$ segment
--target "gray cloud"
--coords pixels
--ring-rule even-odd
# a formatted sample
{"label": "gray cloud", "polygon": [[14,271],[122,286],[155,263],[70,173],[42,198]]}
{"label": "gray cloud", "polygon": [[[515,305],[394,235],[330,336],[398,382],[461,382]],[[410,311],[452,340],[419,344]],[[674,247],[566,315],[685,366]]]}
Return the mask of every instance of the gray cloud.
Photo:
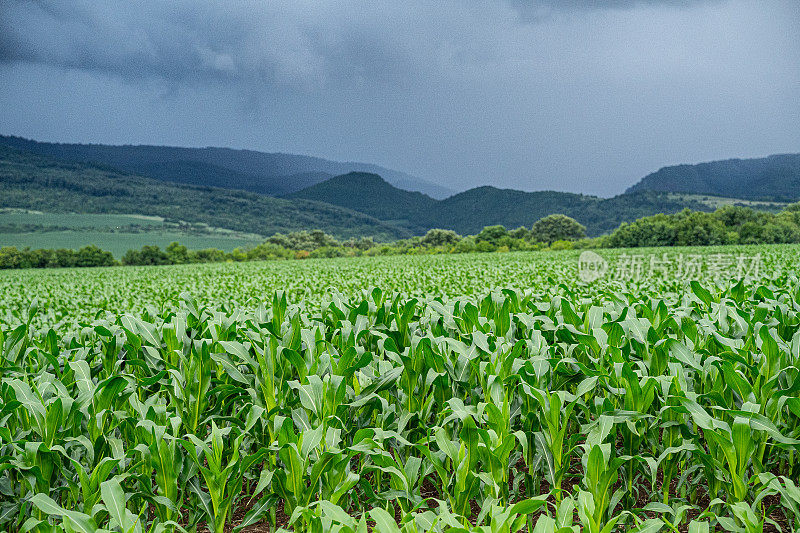
{"label": "gray cloud", "polygon": [[655,7],[688,8],[716,1],[725,1],[723,0],[506,0],[508,4],[518,11],[521,19],[527,22],[537,22],[555,14],[573,11],[619,10],[632,9],[638,7]]}
{"label": "gray cloud", "polygon": [[800,28],[795,0],[597,0],[508,0],[501,2],[438,0],[360,2],[355,0],[187,1],[0,0],[0,131],[51,140],[218,145],[308,153],[337,159],[364,160],[412,172],[460,188],[486,183],[528,189],[550,188],[606,194],[619,192],[647,172],[672,163],[800,150]]}
{"label": "gray cloud", "polygon": [[305,62],[302,55],[284,55],[275,47],[256,48],[254,41],[253,27],[248,28],[247,17],[215,7],[216,13],[201,13],[189,4],[159,4],[155,7],[147,7],[125,2],[90,4],[50,1],[32,2],[12,0],[4,6],[5,15],[0,24],[0,48],[3,60],[37,63],[115,74],[128,78],[156,77],[179,81],[267,77],[278,78],[282,63],[291,62],[294,68]]}
{"label": "gray cloud", "polygon": [[0,61],[36,63],[117,75],[127,79],[162,79],[170,82],[191,83],[209,81],[277,84],[294,87],[317,87],[341,78],[369,78],[396,81],[409,66],[400,47],[378,29],[379,18],[368,11],[350,18],[348,2],[332,2],[325,6],[311,2],[207,2],[178,1],[164,4],[120,1],[92,2],[7,0],[3,2],[3,16],[0,20]]}
{"label": "gray cloud", "polygon": [[520,7],[542,7],[551,9],[568,10],[618,9],[628,9],[643,5],[669,6],[672,7],[690,7],[697,4],[706,3],[713,0],[507,0],[513,5]]}
{"label": "gray cloud", "polygon": [[[471,7],[453,2],[430,4],[419,9],[397,10],[391,3],[374,2],[371,8],[348,1],[313,2],[277,1],[269,2],[231,1],[196,2],[184,0],[162,3],[111,0],[104,2],[57,0],[4,0],[0,29],[0,60],[36,63],[108,73],[130,79],[158,78],[175,82],[238,81],[318,86],[336,79],[367,78],[395,82],[410,72],[420,60],[437,60],[430,54],[449,53],[449,60],[467,61],[492,58],[491,46],[474,49],[467,39],[476,34],[458,23],[459,17],[478,15],[480,11],[502,23],[503,7]],[[505,6],[529,19],[547,13],[580,10],[630,9],[637,5],[687,7],[711,0],[510,0]],[[435,16],[444,27],[464,32],[464,41],[437,34],[434,27],[426,27],[425,12]],[[419,45],[426,42],[432,47],[422,51]]]}

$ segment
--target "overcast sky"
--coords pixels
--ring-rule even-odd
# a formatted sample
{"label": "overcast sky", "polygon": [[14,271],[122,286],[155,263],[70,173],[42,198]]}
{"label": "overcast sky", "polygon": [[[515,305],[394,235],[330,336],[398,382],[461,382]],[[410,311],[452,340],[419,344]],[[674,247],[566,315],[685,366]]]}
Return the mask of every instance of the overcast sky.
{"label": "overcast sky", "polygon": [[460,190],[484,184],[528,190],[552,189],[609,196],[622,191],[644,175],[669,164],[800,151],[800,3],[796,0],[670,0],[342,1],[309,0],[265,1],[32,1],[0,0],[0,132],[49,141],[220,146],[298,153],[384,165]]}

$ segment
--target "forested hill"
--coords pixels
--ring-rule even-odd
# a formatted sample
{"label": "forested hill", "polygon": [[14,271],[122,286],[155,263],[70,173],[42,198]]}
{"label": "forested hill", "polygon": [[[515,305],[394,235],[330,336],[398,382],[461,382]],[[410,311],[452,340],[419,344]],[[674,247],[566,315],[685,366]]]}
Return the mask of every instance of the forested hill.
{"label": "forested hill", "polygon": [[347,173],[292,194],[289,198],[301,198],[325,202],[345,207],[388,221],[394,221],[417,232],[429,229],[426,223],[418,224],[422,220],[427,220],[430,210],[438,208],[443,202],[439,202],[428,196],[418,192],[412,192],[395,187],[376,174],[368,173]]}
{"label": "forested hill", "polygon": [[640,182],[629,188],[627,192],[636,192],[646,190],[718,195],[752,200],[783,201],[791,202],[800,199],[800,154],[786,154],[753,159],[734,159],[690,165],[681,165],[665,167],[643,178]]}
{"label": "forested hill", "polygon": [[18,137],[0,135],[0,144],[17,149],[67,161],[97,163],[150,178],[187,184],[243,190],[276,196],[289,194],[325,180],[333,176],[355,171],[377,173],[394,185],[409,190],[420,191],[438,198],[449,196],[453,192],[448,189],[404,173],[366,163],[352,162],[336,162],[309,156],[212,147],[197,148],[139,145],[68,144],[39,142]]}
{"label": "forested hill", "polygon": [[501,224],[510,229],[522,226],[530,227],[533,222],[549,214],[560,213],[573,217],[586,227],[588,236],[597,236],[614,230],[623,222],[658,213],[673,213],[686,208],[701,210],[710,210],[707,206],[695,201],[660,193],[649,192],[621,195],[608,199],[585,195],[551,191],[528,192],[490,187],[474,188],[439,202],[435,209],[430,210],[425,221],[429,226],[453,229],[462,234],[474,234],[486,225]]}
{"label": "forested hill", "polygon": [[[325,179],[327,175],[312,171],[292,175],[293,182],[311,185],[280,198],[240,190],[199,186],[174,181],[191,181],[209,171],[240,186],[256,187],[260,182],[243,166],[233,169],[204,162],[182,162],[165,159],[157,168],[172,172],[170,181],[146,177],[107,166],[43,156],[6,147],[0,141],[0,207],[14,207],[55,212],[100,213],[136,213],[204,223],[221,228],[264,235],[306,229],[321,229],[338,237],[372,236],[381,241],[423,234],[431,228],[451,229],[461,234],[476,234],[485,226],[501,224],[510,229],[526,226],[549,214],[560,213],[573,217],[585,226],[590,237],[614,231],[621,223],[660,213],[671,214],[686,208],[711,211],[724,199],[639,189],[608,199],[585,195],[550,191],[528,192],[484,186],[459,193],[442,200],[396,187],[375,173],[352,172]],[[59,147],[84,145],[43,145],[55,150]]]}
{"label": "forested hill", "polygon": [[451,229],[463,234],[476,234],[486,225],[502,224],[511,229],[521,226],[529,226],[538,219],[553,213],[568,214],[586,226],[588,234],[594,236],[609,232],[622,223],[658,213],[674,213],[686,207],[699,210],[709,210],[707,205],[676,195],[648,191],[622,195],[608,199],[584,195],[551,191],[529,192],[485,186],[472,189],[438,201],[424,195],[398,189],[376,175],[356,173],[336,177],[293,194],[291,198],[307,198],[350,208],[402,226],[419,235],[431,228]]}
{"label": "forested hill", "polygon": [[365,214],[329,204],[301,199],[294,200],[280,199],[249,192],[171,183],[139,176],[91,164],[57,160],[0,146],[0,207],[12,207],[54,212],[97,213],[132,213],[158,216],[262,235],[319,228],[341,238],[372,236],[379,240],[391,240],[407,236],[409,232]]}

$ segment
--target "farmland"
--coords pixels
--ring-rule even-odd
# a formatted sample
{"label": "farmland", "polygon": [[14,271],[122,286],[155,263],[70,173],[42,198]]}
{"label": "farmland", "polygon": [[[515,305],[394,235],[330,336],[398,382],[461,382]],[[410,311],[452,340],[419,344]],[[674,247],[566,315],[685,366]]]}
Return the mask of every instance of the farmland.
{"label": "farmland", "polygon": [[139,249],[147,245],[154,245],[165,249],[170,243],[179,241],[194,250],[212,248],[230,252],[237,248],[256,246],[260,240],[256,237],[242,238],[237,236],[205,234],[193,235],[179,232],[114,233],[110,232],[78,231],[66,230],[62,231],[34,232],[0,235],[0,241],[6,246],[11,246],[21,249],[27,248],[36,249],[53,249],[64,248],[76,250],[85,246],[94,245],[113,254],[115,258],[121,258],[128,250]]}
{"label": "farmland", "polygon": [[256,245],[264,239],[259,235],[232,231],[201,224],[166,222],[162,217],[122,214],[48,213],[16,209],[0,209],[0,246],[13,246],[18,248],[47,249],[69,248],[76,249],[88,245],[94,245],[111,252],[119,259],[129,249],[138,249],[145,245],[156,245],[164,248],[171,242],[180,241],[192,249],[217,248],[229,252],[235,248]]}
{"label": "farmland", "polygon": [[13,271],[0,272],[0,528],[9,531],[304,531],[511,531],[609,533],[613,531],[793,531],[800,528],[800,378],[800,246],[784,245],[599,251],[604,263],[598,278],[587,283],[578,268],[579,251],[380,257],[280,262]]}

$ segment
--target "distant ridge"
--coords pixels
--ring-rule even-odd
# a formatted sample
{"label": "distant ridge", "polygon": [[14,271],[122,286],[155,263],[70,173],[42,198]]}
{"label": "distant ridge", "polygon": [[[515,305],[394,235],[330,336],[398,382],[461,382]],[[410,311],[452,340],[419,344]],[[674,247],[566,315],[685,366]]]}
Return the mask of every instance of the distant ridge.
{"label": "distant ridge", "polygon": [[173,183],[140,176],[93,164],[59,160],[10,148],[0,145],[0,207],[23,208],[55,213],[110,213],[151,215],[267,236],[280,232],[321,229],[340,238],[371,236],[384,241],[409,236],[409,232],[365,214],[330,204],[301,199],[291,200],[276,198],[251,192]]}
{"label": "distant ridge", "polygon": [[[685,209],[711,211],[722,205],[748,205],[757,209],[776,211],[799,195],[795,168],[800,156],[788,155],[752,160],[736,160],[665,168],[647,177],[623,194],[610,198],[552,191],[527,192],[484,185],[440,199],[398,187],[375,172],[353,171],[334,175],[322,170],[307,170],[317,158],[214,148],[201,149],[144,146],[66,145],[29,141],[16,137],[0,137],[0,207],[14,207],[56,212],[149,214],[208,224],[215,227],[264,235],[304,229],[320,229],[340,237],[370,236],[385,240],[421,235],[432,228],[452,229],[463,235],[476,234],[485,226],[502,224],[508,228],[530,227],[536,220],[556,212],[571,216],[586,226],[589,237],[609,233],[625,222],[660,213],[670,214]],[[270,160],[273,174],[270,179],[253,173]],[[96,158],[106,162],[90,163],[77,158]],[[327,162],[332,172],[342,163]],[[767,184],[768,193],[754,192],[764,189],[758,179]],[[135,170],[118,170],[126,165]]]}
{"label": "distant ridge", "polygon": [[428,211],[441,203],[422,193],[404,190],[393,186],[376,173],[353,172],[332,178],[289,195],[288,198],[301,198],[329,203],[361,212],[382,220],[395,222],[417,233],[430,229],[423,224],[419,225],[418,221],[427,219]]}
{"label": "distant ridge", "polygon": [[67,161],[96,163],[159,180],[196,185],[245,190],[273,196],[286,195],[338,175],[354,171],[377,173],[396,186],[425,193],[441,199],[452,194],[451,190],[404,173],[366,163],[352,162],[336,162],[310,156],[212,147],[202,148],[138,145],[71,144],[40,142],[20,137],[0,135],[0,144],[17,149]]}
{"label": "distant ridge", "polygon": [[501,224],[511,229],[521,226],[529,227],[538,219],[553,213],[567,214],[585,225],[591,237],[612,231],[623,222],[658,213],[674,213],[686,207],[699,210],[711,210],[708,206],[698,201],[673,194],[645,191],[621,195],[608,199],[585,195],[552,191],[529,192],[485,186],[474,188],[454,195],[443,200],[436,200],[419,193],[400,190],[374,174],[348,173],[294,193],[289,197],[315,200],[348,208],[400,226],[418,235],[432,228],[452,229],[462,234],[477,234],[484,226]]}
{"label": "distant ridge", "polygon": [[665,167],[645,177],[626,191],[630,193],[644,190],[717,195],[751,200],[770,201],[794,201],[800,199],[800,154],[782,154],[761,158],[723,160],[690,165],[686,164]]}

